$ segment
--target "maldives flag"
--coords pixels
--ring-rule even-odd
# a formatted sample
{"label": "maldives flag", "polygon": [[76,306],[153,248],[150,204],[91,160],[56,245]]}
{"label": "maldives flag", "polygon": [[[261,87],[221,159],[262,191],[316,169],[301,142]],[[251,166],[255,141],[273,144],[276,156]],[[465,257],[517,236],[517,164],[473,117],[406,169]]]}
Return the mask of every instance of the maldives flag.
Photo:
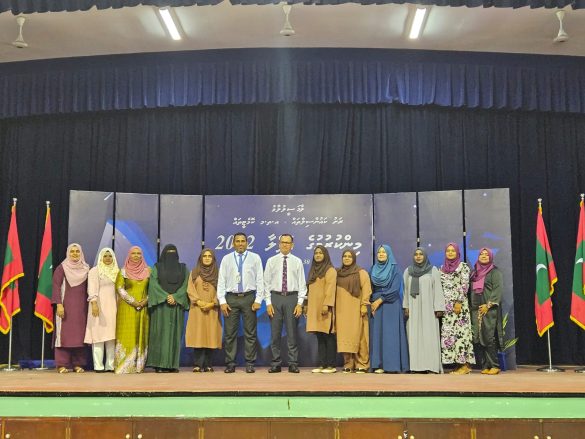
{"label": "maldives flag", "polygon": [[24,276],[23,266],[21,256],[17,227],[16,214],[16,205],[14,204],[11,210],[11,217],[6,248],[1,284],[0,297],[0,330],[3,334],[7,334],[10,330],[11,326],[12,317],[20,311],[20,305],[18,287],[18,279]]}
{"label": "maldives flag", "polygon": [[37,293],[36,294],[34,314],[43,321],[45,330],[49,333],[53,331],[53,309],[51,304],[52,292],[52,278],[53,274],[52,255],[52,232],[50,211],[50,207],[47,205],[44,234],[42,239],[41,252],[39,264]]}
{"label": "maldives flag", "polygon": [[584,281],[585,277],[583,272],[584,268],[585,248],[585,214],[584,201],[581,199],[580,206],[580,211],[578,227],[576,250],[572,290],[572,298],[570,319],[582,328],[585,329],[585,306]]}
{"label": "maldives flag", "polygon": [[554,291],[554,285],[557,281],[557,276],[543,219],[541,206],[539,205],[537,218],[536,239],[536,281],[535,304],[535,311],[537,331],[541,337],[548,329],[554,325],[551,297]]}

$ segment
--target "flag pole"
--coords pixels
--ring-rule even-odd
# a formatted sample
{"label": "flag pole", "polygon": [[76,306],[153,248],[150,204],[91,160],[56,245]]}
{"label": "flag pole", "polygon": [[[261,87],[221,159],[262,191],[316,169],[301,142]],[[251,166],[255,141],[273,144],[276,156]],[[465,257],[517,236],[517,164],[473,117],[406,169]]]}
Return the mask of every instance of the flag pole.
{"label": "flag pole", "polygon": [[[574,370],[575,373],[585,373],[585,367],[581,367]],[[584,203],[585,201],[585,193],[581,193],[580,195],[581,199],[581,203]]]}
{"label": "flag pole", "polygon": [[[49,368],[44,365],[45,343],[45,325],[43,321],[42,324],[42,331],[41,358],[41,362],[40,367],[34,369],[40,371],[45,370],[49,370],[47,369]],[[46,205],[47,211],[50,207],[50,201],[46,201]]]}
{"label": "flag pole", "polygon": [[[559,372],[564,372],[565,370],[561,368],[555,367],[552,366],[551,344],[550,339],[550,327],[547,331],[547,339],[548,355],[549,363],[548,367],[546,367],[538,368],[537,371],[542,372],[554,373]],[[540,212],[542,209],[542,198],[538,198],[538,206]]]}
{"label": "flag pole", "polygon": [[[13,326],[14,328],[13,321],[13,316],[10,316],[10,321],[9,340],[8,361],[7,367],[6,367],[2,370],[6,372],[11,372],[17,370],[16,368],[12,367],[12,340]],[[13,198],[13,207],[15,207],[17,202],[17,198]]]}

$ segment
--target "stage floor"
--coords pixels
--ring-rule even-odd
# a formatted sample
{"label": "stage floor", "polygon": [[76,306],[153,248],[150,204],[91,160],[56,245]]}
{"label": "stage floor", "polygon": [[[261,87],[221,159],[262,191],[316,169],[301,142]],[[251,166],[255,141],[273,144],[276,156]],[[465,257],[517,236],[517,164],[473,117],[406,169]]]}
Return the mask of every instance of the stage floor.
{"label": "stage floor", "polygon": [[481,375],[479,371],[473,371],[470,375],[379,374],[313,374],[309,368],[302,368],[300,374],[290,374],[284,368],[282,373],[274,374],[267,373],[267,368],[257,368],[255,374],[246,374],[243,368],[238,368],[235,374],[225,374],[222,367],[217,367],[214,373],[192,373],[191,369],[183,368],[180,373],[162,374],[151,372],[130,375],[100,374],[89,372],[82,374],[69,373],[60,375],[55,370],[0,372],[0,396],[486,396],[585,397],[585,374],[574,373],[574,366],[561,373],[536,372],[536,367],[523,367],[495,376]]}

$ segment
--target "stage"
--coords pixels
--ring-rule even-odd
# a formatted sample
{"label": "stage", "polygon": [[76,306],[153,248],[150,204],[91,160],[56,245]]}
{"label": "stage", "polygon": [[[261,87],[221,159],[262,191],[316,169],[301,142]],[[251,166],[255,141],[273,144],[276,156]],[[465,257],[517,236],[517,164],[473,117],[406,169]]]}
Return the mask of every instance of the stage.
{"label": "stage", "polygon": [[117,375],[110,373],[58,374],[55,370],[0,372],[0,414],[3,436],[76,439],[105,437],[162,438],[287,438],[309,437],[336,439],[403,437],[450,439],[517,437],[585,438],[585,374],[574,373],[575,367],[568,367],[564,373],[545,373],[536,371],[536,367],[524,367],[495,376],[483,375],[477,370],[467,375],[382,374],[312,374],[310,368],[302,368],[300,374],[287,373],[269,374],[266,367],[258,367],[255,374],[246,374],[242,367],[233,374],[225,374],[221,366],[212,373],[195,373],[184,367],[180,373],[161,374],[152,372],[129,375]]}
{"label": "stage", "polygon": [[116,375],[112,373],[96,373],[89,371],[82,374],[71,373],[59,374],[54,370],[41,371],[27,370],[0,373],[0,396],[205,396],[362,396],[366,397],[387,396],[399,397],[404,396],[467,396],[558,397],[585,397],[585,374],[574,373],[575,367],[568,367],[564,373],[546,373],[536,371],[536,367],[521,367],[516,370],[504,372],[496,376],[483,375],[476,369],[470,375],[432,374],[347,374],[339,372],[332,374],[311,374],[311,368],[301,368],[300,374],[290,374],[285,367],[281,373],[269,374],[266,367],[258,367],[255,374],[246,374],[244,368],[238,368],[234,374],[225,374],[222,367],[217,366],[214,373],[193,373],[190,368],[182,368],[180,373],[155,373],[150,371],[140,374]]}

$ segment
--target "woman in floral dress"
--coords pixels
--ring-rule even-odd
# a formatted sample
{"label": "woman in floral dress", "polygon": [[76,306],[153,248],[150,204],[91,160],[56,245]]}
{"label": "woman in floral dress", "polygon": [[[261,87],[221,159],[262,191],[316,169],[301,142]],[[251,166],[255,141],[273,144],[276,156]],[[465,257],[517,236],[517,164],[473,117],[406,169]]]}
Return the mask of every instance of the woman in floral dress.
{"label": "woman in floral dress", "polygon": [[461,261],[459,246],[455,243],[449,243],[445,250],[445,260],[440,270],[441,274],[441,283],[445,299],[445,312],[442,320],[441,337],[442,364],[454,364],[458,367],[450,373],[457,374],[468,374],[471,370],[470,364],[475,364],[475,357],[473,349],[470,312],[467,294],[469,288],[470,268],[466,263]]}

